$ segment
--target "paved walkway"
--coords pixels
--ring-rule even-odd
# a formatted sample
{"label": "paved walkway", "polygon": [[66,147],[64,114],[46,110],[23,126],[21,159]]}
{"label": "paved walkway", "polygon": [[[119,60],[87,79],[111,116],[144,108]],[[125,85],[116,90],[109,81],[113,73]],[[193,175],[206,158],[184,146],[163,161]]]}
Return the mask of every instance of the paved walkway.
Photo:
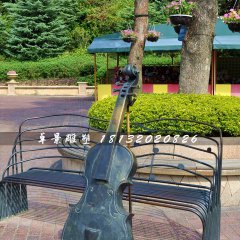
{"label": "paved walkway", "polygon": [[[0,222],[0,240],[40,240],[61,239],[61,232],[69,211],[69,204],[74,204],[80,199],[81,194],[71,193],[55,190],[32,187],[28,187],[29,210],[17,216],[6,219]],[[199,219],[191,213],[141,204],[134,204],[133,211],[135,215],[133,219],[133,224],[134,240],[140,240],[201,240],[201,223]],[[16,132],[19,124],[23,120],[27,118],[42,115],[47,115],[65,113],[87,114],[87,112],[92,103],[92,98],[36,97],[0,97],[0,135],[5,132]],[[222,223],[221,240],[240,240],[240,207],[222,208]],[[7,159],[10,153],[11,147],[10,143],[5,145],[0,145],[0,174],[7,165]]]}

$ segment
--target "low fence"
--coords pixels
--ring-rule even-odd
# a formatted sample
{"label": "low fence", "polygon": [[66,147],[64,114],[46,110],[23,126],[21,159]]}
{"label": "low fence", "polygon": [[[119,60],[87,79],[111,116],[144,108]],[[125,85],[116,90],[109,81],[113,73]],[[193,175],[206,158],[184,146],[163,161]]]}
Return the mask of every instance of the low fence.
{"label": "low fence", "polygon": [[[17,82],[13,81],[14,82],[8,82],[6,86],[0,86],[0,95],[40,95],[45,96],[43,95],[52,96],[94,96],[95,86],[87,86],[87,82],[79,82],[77,86],[29,86],[21,85]],[[179,89],[179,84],[143,84],[143,93],[177,93]],[[240,96],[240,84],[216,84],[215,91],[215,95],[232,96]],[[113,84],[99,84],[97,88],[98,101],[106,97],[111,96],[118,93],[113,93],[113,89],[117,86]],[[213,87],[209,86],[208,91],[210,93],[212,92],[212,88]]]}
{"label": "low fence", "polygon": [[25,95],[29,95],[50,96],[93,96],[94,94],[94,89],[96,89],[92,86],[87,86],[87,82],[80,82],[79,81],[78,86],[26,86],[22,86],[17,82],[13,81],[7,83],[7,86],[0,86],[0,95],[19,95],[17,96]]}

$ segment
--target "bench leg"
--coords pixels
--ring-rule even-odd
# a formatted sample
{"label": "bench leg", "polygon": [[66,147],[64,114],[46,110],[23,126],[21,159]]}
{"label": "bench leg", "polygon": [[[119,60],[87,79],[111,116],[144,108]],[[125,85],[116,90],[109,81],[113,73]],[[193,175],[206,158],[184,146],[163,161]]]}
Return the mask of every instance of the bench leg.
{"label": "bench leg", "polygon": [[19,184],[15,183],[6,183],[0,182],[0,220],[4,219],[4,218],[12,216],[24,211],[28,210],[27,192],[26,185]]}
{"label": "bench leg", "polygon": [[220,240],[220,227],[221,209],[219,204],[215,206],[214,206],[210,212],[207,218],[206,225],[205,223],[203,234],[203,240]]}
{"label": "bench leg", "polygon": [[221,212],[221,208],[220,204],[218,204],[213,208],[212,213],[212,227],[213,231],[212,235],[212,239],[216,240],[220,240],[220,232]]}

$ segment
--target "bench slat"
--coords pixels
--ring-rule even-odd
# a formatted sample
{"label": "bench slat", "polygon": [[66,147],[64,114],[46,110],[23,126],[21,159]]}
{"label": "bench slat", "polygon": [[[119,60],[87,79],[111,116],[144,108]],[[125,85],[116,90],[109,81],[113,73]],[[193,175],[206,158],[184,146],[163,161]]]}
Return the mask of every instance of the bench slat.
{"label": "bench slat", "polygon": [[30,185],[35,186],[52,188],[56,189],[69,191],[82,192],[85,187],[85,181],[83,177],[81,175],[77,174],[64,173],[59,171],[39,170],[34,169],[25,172],[5,177],[2,182],[9,182]]}
{"label": "bench slat", "polygon": [[[133,181],[133,185],[131,190],[132,196],[132,200],[137,199],[139,196],[144,198],[149,202],[153,201],[157,201],[159,199],[168,199],[172,201],[180,202],[184,202],[188,203],[193,204],[199,203],[203,205],[207,208],[209,200],[209,191],[201,189],[191,188],[182,187],[166,185],[155,183],[150,183],[138,181]],[[41,169],[32,169],[22,173],[9,176],[4,178],[3,182],[14,183],[43,187],[52,188],[61,190],[79,192],[83,192],[85,187],[85,180],[83,176],[79,174],[75,174],[58,171],[45,170]],[[127,188],[124,193],[124,199],[128,199]]]}

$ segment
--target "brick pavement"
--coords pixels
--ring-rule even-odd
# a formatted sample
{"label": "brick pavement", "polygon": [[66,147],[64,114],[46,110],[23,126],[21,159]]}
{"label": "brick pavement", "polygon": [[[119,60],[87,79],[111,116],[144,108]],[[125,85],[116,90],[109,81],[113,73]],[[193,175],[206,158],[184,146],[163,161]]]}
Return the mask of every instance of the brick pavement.
{"label": "brick pavement", "polygon": [[[19,97],[17,96],[0,96],[0,137],[1,139],[1,132],[2,136],[6,136],[3,133],[10,132],[14,132],[16,135],[16,131],[18,131],[19,124],[25,119],[34,117],[39,116],[68,113],[87,115],[88,110],[91,105],[94,99],[90,97],[83,98],[75,97],[50,97],[28,96]],[[7,165],[7,159],[9,158],[12,145],[15,137],[8,140],[6,145],[0,145],[0,174]]]}
{"label": "brick pavement", "polygon": [[12,130],[10,131],[16,131],[18,126],[24,119],[37,116],[67,113],[84,114],[88,115],[86,114],[93,101],[93,98],[89,97],[84,98],[74,97],[50,97],[28,96],[24,97],[14,96],[0,96],[0,132]]}
{"label": "brick pavement", "polygon": [[[65,221],[69,211],[69,205],[77,202],[81,195],[79,194],[34,187],[28,187],[29,209],[28,211],[17,216],[6,219],[0,222],[0,240],[40,240],[61,239],[61,232]],[[149,240],[147,239],[158,240],[164,239],[173,240],[194,240],[201,239],[201,223],[199,219],[192,214],[175,210],[140,204],[134,204],[133,209],[134,214],[133,229],[135,240]],[[92,103],[92,98],[51,97],[0,97],[0,133],[6,131],[16,131],[20,122],[26,118],[42,115],[48,115],[60,113],[70,113],[87,114],[88,109]],[[240,207],[222,208],[222,223],[221,240],[240,240]],[[6,165],[6,162],[10,152],[11,145],[0,146],[0,173]]]}
{"label": "brick pavement", "polygon": [[[31,187],[28,189],[29,195],[29,201],[30,205],[28,211],[19,215],[0,222],[0,239],[9,239],[13,240],[18,239],[61,239],[61,234],[64,223],[68,215],[69,209],[69,204],[73,204],[77,202],[81,196],[81,194],[73,194],[65,192],[65,199],[62,191]],[[133,207],[133,211],[135,215],[133,219],[133,225],[134,239],[139,240],[143,240],[150,239],[154,240],[165,239],[169,239],[200,240],[201,226],[200,220],[192,214],[188,214],[182,215],[180,211],[164,210],[163,208],[134,203]],[[127,207],[127,203],[125,202],[125,207]]]}

